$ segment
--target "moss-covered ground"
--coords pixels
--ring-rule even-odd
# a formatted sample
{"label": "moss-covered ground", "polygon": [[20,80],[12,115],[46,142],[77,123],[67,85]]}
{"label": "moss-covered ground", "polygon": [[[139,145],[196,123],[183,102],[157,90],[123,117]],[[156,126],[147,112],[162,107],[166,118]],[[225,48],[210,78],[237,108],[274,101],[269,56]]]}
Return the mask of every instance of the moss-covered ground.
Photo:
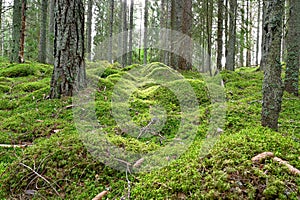
{"label": "moss-covered ground", "polygon": [[[275,132],[260,126],[261,101],[262,97],[261,91],[263,74],[254,68],[241,68],[235,72],[223,71],[222,75],[225,85],[227,107],[224,131],[217,142],[207,154],[201,156],[200,153],[207,129],[211,107],[211,103],[205,83],[198,72],[182,72],[182,74],[191,85],[199,102],[199,117],[200,122],[195,140],[186,152],[168,166],[149,172],[128,175],[104,165],[90,154],[81,140],[74,123],[72,108],[72,98],[64,98],[60,100],[52,100],[48,98],[52,66],[35,63],[28,63],[17,65],[2,61],[0,65],[0,144],[28,144],[23,148],[0,148],[0,199],[91,199],[104,190],[108,190],[107,199],[121,199],[127,197],[130,190],[130,199],[300,199],[300,176],[291,174],[287,168],[269,159],[260,164],[251,163],[251,158],[260,153],[270,151],[300,170],[300,99],[285,93],[279,123],[279,132]],[[130,108],[129,113],[134,123],[145,128],[151,119],[150,107],[159,104],[165,109],[167,117],[163,127],[159,132],[160,136],[154,135],[144,139],[137,139],[123,132],[117,124],[111,112],[111,100],[114,87],[126,72],[138,66],[132,66],[122,69],[117,64],[111,65],[105,62],[88,63],[88,76],[99,79],[95,110],[98,120],[112,142],[121,147],[135,151],[148,152],[163,146],[168,140],[174,138],[179,125],[181,112],[178,100],[171,91],[150,81],[134,92],[129,99]],[[147,66],[147,78],[156,75],[163,76],[166,69],[161,63],[154,63]],[[130,189],[127,186],[130,179]]]}

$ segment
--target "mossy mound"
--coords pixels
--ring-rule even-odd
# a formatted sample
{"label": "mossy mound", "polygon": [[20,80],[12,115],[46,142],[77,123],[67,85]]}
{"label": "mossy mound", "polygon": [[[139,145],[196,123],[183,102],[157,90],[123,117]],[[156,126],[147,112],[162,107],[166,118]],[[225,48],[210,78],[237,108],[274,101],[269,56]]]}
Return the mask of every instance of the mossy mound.
{"label": "mossy mound", "polygon": [[[189,115],[199,116],[198,128],[195,140],[185,153],[167,166],[149,173],[129,174],[117,171],[105,165],[91,155],[81,140],[74,123],[72,110],[73,104],[72,99],[51,100],[47,99],[49,92],[50,73],[46,70],[49,66],[34,64],[32,73],[22,77],[4,76],[8,69],[17,65],[2,64],[0,70],[0,86],[8,86],[10,91],[0,92],[0,142],[5,144],[31,142],[33,146],[18,150],[4,149],[0,154],[0,185],[0,199],[24,199],[28,198],[39,199],[91,199],[103,190],[109,190],[108,199],[120,199],[128,196],[128,181],[130,181],[130,199],[297,199],[300,195],[300,178],[291,174],[287,168],[268,159],[259,165],[251,163],[252,157],[265,151],[271,151],[277,156],[287,161],[295,167],[300,168],[299,156],[300,146],[299,112],[300,99],[287,94],[284,94],[279,133],[260,127],[262,73],[250,68],[243,68],[235,72],[222,72],[225,85],[227,108],[225,127],[220,138],[205,138],[211,121],[213,101],[220,87],[213,86],[216,91],[212,91],[198,72],[182,72],[181,78],[170,80],[165,74],[176,74],[173,70],[160,63],[153,63],[135,73],[142,66],[136,65],[121,69],[118,64],[113,65],[100,61],[88,65],[87,74],[92,80],[96,80],[95,107],[92,107],[103,131],[114,145],[137,152],[150,152],[165,146],[168,141],[174,139],[182,116],[180,100],[172,88],[187,89],[184,83],[190,85],[198,103],[197,112]],[[133,123],[142,128],[148,125],[155,116],[162,117],[164,126],[156,131],[167,140],[154,135],[144,138],[137,138],[135,134],[122,129],[122,124],[117,124],[112,108],[124,110],[128,113],[119,113],[121,119],[129,116]],[[117,97],[127,97],[124,102],[116,102],[112,106],[112,99]],[[204,146],[216,142],[213,148],[206,150]],[[162,84],[165,79],[169,80],[166,84]],[[43,177],[36,176],[33,170]]]}

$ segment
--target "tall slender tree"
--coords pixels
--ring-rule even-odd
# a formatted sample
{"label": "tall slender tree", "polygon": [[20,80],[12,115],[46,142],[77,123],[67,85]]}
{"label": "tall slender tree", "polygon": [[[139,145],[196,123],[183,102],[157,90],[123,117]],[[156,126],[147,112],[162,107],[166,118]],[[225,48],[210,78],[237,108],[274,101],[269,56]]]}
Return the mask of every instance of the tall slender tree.
{"label": "tall slender tree", "polygon": [[129,32],[129,48],[128,53],[129,51],[128,58],[128,64],[130,65],[132,64],[133,56],[132,58],[133,54],[133,37],[134,21],[134,0],[131,0],[130,7],[130,18],[129,16],[130,20],[129,24],[130,28],[129,26],[130,31]]}
{"label": "tall slender tree", "polygon": [[179,69],[184,70],[191,70],[192,68],[191,59],[192,61],[192,40],[191,42],[192,33],[191,35],[193,22],[192,4],[192,0],[186,0],[185,3],[184,5],[183,3],[183,10],[181,24],[182,22],[181,28],[182,26],[182,33],[184,36],[184,38],[182,42],[182,45],[180,45],[180,52],[181,56],[179,58]]}
{"label": "tall slender tree", "polygon": [[40,33],[39,50],[39,62],[44,63],[46,63],[46,59],[47,41],[47,14],[48,0],[42,0],[41,5],[41,10],[40,17],[41,15]]}
{"label": "tall slender tree", "polygon": [[114,27],[113,28],[114,22],[114,18],[115,2],[116,1],[112,0],[110,2],[110,26],[109,39],[108,54],[108,61],[111,62],[112,62],[113,59],[112,56],[113,43],[112,39]]}
{"label": "tall slender tree", "polygon": [[260,30],[261,26],[260,28],[261,16],[261,0],[258,0],[257,3],[258,14],[257,19],[257,29],[256,44],[256,66],[260,65],[259,64],[259,56],[260,40],[260,34],[261,34]]}
{"label": "tall slender tree", "polygon": [[47,55],[46,62],[49,64],[54,64],[54,10],[55,6],[54,1],[56,0],[49,0],[48,14],[49,18],[48,30],[47,45]]}
{"label": "tall slender tree", "polygon": [[86,29],[86,48],[87,58],[90,62],[92,59],[92,24],[93,8],[93,0],[88,0],[87,14]]}
{"label": "tall slender tree", "polygon": [[260,70],[264,70],[265,66],[267,53],[268,49],[268,46],[266,38],[267,37],[265,29],[266,14],[266,1],[262,1],[263,5],[262,6],[262,35],[261,52],[261,57],[260,66]]}
{"label": "tall slender tree", "polygon": [[237,4],[237,0],[229,0],[230,7],[229,14],[229,35],[227,55],[226,60],[226,69],[229,70],[234,71],[235,69],[235,56],[236,52],[235,48],[236,44],[236,28]]}
{"label": "tall slender tree", "polygon": [[20,61],[19,58],[20,44],[21,32],[22,16],[21,11],[22,13],[22,4],[21,0],[14,0],[13,7],[13,22],[12,41],[12,51],[10,61],[15,63]]}
{"label": "tall slender tree", "polygon": [[25,39],[26,23],[26,16],[27,4],[27,0],[22,0],[22,7],[21,11],[22,15],[21,22],[21,28],[20,43],[19,58],[19,62],[22,63],[26,60],[24,59]]}
{"label": "tall slender tree", "polygon": [[128,54],[127,56],[128,46],[128,27],[127,10],[127,0],[123,0],[123,37],[122,54],[122,65],[124,68],[127,64],[127,58]]}
{"label": "tall slender tree", "polygon": [[288,32],[286,40],[287,44],[287,60],[286,65],[287,65],[286,69],[285,86],[286,91],[297,96],[299,95],[298,88],[299,82],[299,78],[300,56],[300,5],[300,1],[298,0],[289,0],[289,9]]}
{"label": "tall slender tree", "polygon": [[[0,0],[0,30],[2,33],[2,0]],[[3,47],[2,49],[3,45],[1,43],[0,50],[1,55],[3,52]]]}
{"label": "tall slender tree", "polygon": [[86,77],[84,53],[84,6],[82,0],[55,0],[55,33],[54,54],[55,60],[54,65],[54,69],[51,81],[50,98],[59,98],[63,96],[71,96],[78,92],[82,88],[86,87]]}
{"label": "tall slender tree", "polygon": [[148,17],[149,13],[148,8],[148,0],[145,0],[144,16],[144,59],[143,63],[146,64],[147,64],[148,54]]}
{"label": "tall slender tree", "polygon": [[223,31],[224,11],[224,0],[218,0],[218,20],[217,37],[217,67],[220,72],[222,70],[222,66],[223,48]]}
{"label": "tall slender tree", "polygon": [[281,46],[282,30],[282,26],[284,11],[284,0],[277,0],[275,1],[266,1],[266,16],[268,16],[265,20],[264,28],[265,30],[267,43],[269,44],[264,71],[263,92],[262,118],[262,125],[273,129],[278,131],[278,122],[279,114],[281,109],[281,105],[283,92],[281,73],[282,67],[280,58],[281,56]]}

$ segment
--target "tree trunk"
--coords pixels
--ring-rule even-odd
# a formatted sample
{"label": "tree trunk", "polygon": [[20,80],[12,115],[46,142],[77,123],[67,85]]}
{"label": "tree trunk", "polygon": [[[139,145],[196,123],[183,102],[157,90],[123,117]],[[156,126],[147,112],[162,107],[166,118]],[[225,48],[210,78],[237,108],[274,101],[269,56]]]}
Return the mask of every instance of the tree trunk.
{"label": "tree trunk", "polygon": [[122,61],[122,66],[125,67],[126,67],[127,63],[127,58],[128,42],[128,32],[127,15],[127,0],[124,0],[123,3],[123,43],[122,58],[123,56]]}
{"label": "tree trunk", "polygon": [[218,21],[217,38],[217,68],[220,72],[222,70],[222,66],[223,48],[223,30],[224,12],[224,0],[218,0]]}
{"label": "tree trunk", "polygon": [[211,64],[212,54],[212,35],[213,11],[213,6],[212,1],[207,0],[206,3],[207,3],[206,7],[206,11],[207,15],[206,18],[207,26],[206,24],[207,41],[208,58],[207,61],[208,61],[207,66],[211,76],[212,74],[212,68]]}
{"label": "tree trunk", "polygon": [[224,23],[225,41],[224,40],[225,44],[225,56],[227,59],[228,51],[228,35],[229,37],[228,28],[228,23],[229,7],[228,9],[229,0],[225,0],[225,6],[224,19],[225,19]]}
{"label": "tree trunk", "polygon": [[[3,38],[2,31],[2,0],[0,0],[0,27],[1,35]],[[3,54],[3,45],[1,40],[0,52],[2,56]]]}
{"label": "tree trunk", "polygon": [[109,39],[108,60],[111,64],[113,62],[113,58],[112,54],[113,44],[112,38],[113,34],[114,16],[114,0],[111,0],[110,3],[110,29],[109,36],[110,38]]}
{"label": "tree trunk", "polygon": [[262,70],[263,71],[265,67],[266,58],[268,45],[267,44],[265,28],[263,27],[265,27],[266,15],[266,1],[261,2],[263,3],[262,10],[263,14],[262,19],[262,38],[261,51],[261,55],[260,70]]}
{"label": "tree trunk", "polygon": [[251,60],[252,54],[251,56],[252,43],[251,39],[252,33],[252,8],[250,0],[247,0],[247,21],[246,19],[247,23],[247,38],[246,36],[247,42],[246,41],[247,47],[246,62],[246,66],[249,67],[251,66]]}
{"label": "tree trunk", "polygon": [[185,3],[184,5],[183,3],[183,11],[181,23],[182,30],[182,34],[183,34],[185,38],[183,40],[180,46],[181,49],[180,50],[181,57],[179,57],[179,69],[186,70],[191,70],[192,68],[192,62],[191,64],[192,56],[192,40],[191,42],[192,32],[193,19],[192,10],[192,0],[186,0]]}
{"label": "tree trunk", "polygon": [[129,41],[129,48],[128,52],[129,50],[128,59],[128,64],[131,65],[133,61],[133,37],[134,21],[134,0],[131,0],[130,15],[130,24]]}
{"label": "tree trunk", "polygon": [[229,31],[228,50],[228,54],[226,60],[226,69],[229,70],[234,71],[235,69],[235,54],[236,36],[236,23],[237,5],[237,0],[229,0],[230,5],[229,18]]}
{"label": "tree trunk", "polygon": [[86,87],[86,76],[84,56],[84,6],[82,0],[55,0],[55,31],[54,54],[55,60],[54,65],[54,69],[51,82],[50,98],[59,98],[63,96],[71,96],[78,92],[82,88]]}
{"label": "tree trunk", "polygon": [[86,40],[87,38],[86,45],[87,57],[88,61],[91,61],[92,59],[92,28],[92,24],[93,8],[93,0],[88,0],[87,16],[86,29]]}
{"label": "tree trunk", "polygon": [[245,25],[246,27],[245,18],[245,7],[243,3],[240,13],[241,11],[241,25],[239,44],[240,44],[239,47],[239,66],[242,67],[244,66],[244,56],[245,40]]}
{"label": "tree trunk", "polygon": [[147,60],[148,56],[147,52],[148,44],[148,0],[145,0],[144,16],[144,59],[143,63],[146,64],[147,64]]}
{"label": "tree trunk", "polygon": [[281,70],[282,66],[280,61],[281,51],[282,25],[282,21],[284,13],[284,0],[277,0],[275,1],[266,1],[266,16],[267,16],[264,27],[266,35],[266,42],[270,45],[268,49],[268,54],[266,58],[263,86],[263,94],[262,117],[262,125],[278,131],[278,121],[279,115],[281,108],[282,97],[283,93],[281,75]]}
{"label": "tree trunk", "polygon": [[15,63],[19,62],[20,41],[21,35],[22,14],[22,5],[21,0],[14,0],[13,11],[13,22],[12,41],[12,52],[10,60],[10,62]]}
{"label": "tree trunk", "polygon": [[41,18],[40,33],[39,50],[39,62],[44,63],[46,63],[46,52],[47,48],[46,44],[47,36],[47,12],[48,0],[42,0],[41,5]]}
{"label": "tree trunk", "polygon": [[26,26],[26,14],[27,4],[27,0],[22,0],[22,16],[21,29],[20,44],[19,59],[19,63],[21,63],[25,62],[24,55],[25,36]]}
{"label": "tree trunk", "polygon": [[300,55],[300,21],[300,1],[298,0],[289,0],[289,14],[288,29],[288,33],[286,41],[287,49],[287,55],[285,84],[285,90],[288,92],[297,96],[299,95],[298,88],[299,81],[299,77]]}
{"label": "tree trunk", "polygon": [[49,0],[50,2],[48,13],[49,13],[49,17],[48,32],[47,50],[47,63],[50,64],[54,64],[54,45],[53,47],[54,41],[54,8],[55,6],[54,1],[56,0]]}
{"label": "tree trunk", "polygon": [[261,0],[258,0],[257,4],[258,6],[258,12],[257,27],[256,46],[256,66],[260,65],[259,64],[259,55],[260,39],[260,28],[261,12]]}

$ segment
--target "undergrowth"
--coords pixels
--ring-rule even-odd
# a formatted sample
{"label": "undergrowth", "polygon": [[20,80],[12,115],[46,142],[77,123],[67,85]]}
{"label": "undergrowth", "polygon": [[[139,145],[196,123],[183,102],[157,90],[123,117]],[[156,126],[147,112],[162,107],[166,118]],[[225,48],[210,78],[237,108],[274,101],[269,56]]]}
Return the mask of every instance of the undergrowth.
{"label": "undergrowth", "polygon": [[[50,78],[52,70],[51,66],[34,63],[29,63],[18,65],[10,64],[3,61],[0,65],[0,144],[23,144],[32,145],[22,149],[1,148],[0,159],[0,199],[90,199],[104,190],[108,190],[107,199],[119,199],[127,197],[130,190],[130,199],[300,199],[300,177],[291,174],[287,168],[269,159],[260,164],[253,164],[250,158],[265,151],[271,151],[277,156],[287,161],[296,168],[300,169],[300,99],[285,93],[279,123],[279,133],[260,127],[262,73],[253,68],[242,68],[234,72],[226,71],[222,72],[225,88],[227,105],[225,127],[212,149],[207,152],[200,147],[211,142],[206,136],[212,104],[206,84],[198,72],[181,72],[185,80],[175,80],[170,83],[179,88],[187,81],[192,88],[199,105],[199,123],[195,141],[182,156],[163,168],[137,174],[126,174],[111,168],[92,156],[81,140],[74,123],[72,110],[74,106],[71,98],[64,98],[60,100],[52,100],[48,99]],[[139,67],[135,65],[123,69],[117,64],[111,65],[106,62],[88,63],[87,73],[90,78],[98,80],[95,98],[95,112],[102,129],[112,143],[122,148],[138,152],[149,152],[162,147],[176,137],[182,114],[180,102],[172,90],[154,81],[154,77],[159,77],[162,82],[165,75],[174,72],[159,62],[147,65],[141,77],[134,73],[126,73]],[[162,128],[155,130],[156,135],[149,134],[147,138],[137,138],[141,131],[128,132],[116,122],[111,103],[116,87],[121,79],[125,85],[118,92],[125,95],[134,87],[132,94],[128,96],[128,106],[118,102],[116,108],[126,108],[133,122],[140,127],[146,127],[156,115],[160,117],[165,116]],[[157,106],[161,112],[152,113],[152,108]],[[132,84],[131,80],[139,80],[137,85]],[[121,111],[119,118],[127,117]],[[128,188],[128,181],[131,181],[131,189]]]}

